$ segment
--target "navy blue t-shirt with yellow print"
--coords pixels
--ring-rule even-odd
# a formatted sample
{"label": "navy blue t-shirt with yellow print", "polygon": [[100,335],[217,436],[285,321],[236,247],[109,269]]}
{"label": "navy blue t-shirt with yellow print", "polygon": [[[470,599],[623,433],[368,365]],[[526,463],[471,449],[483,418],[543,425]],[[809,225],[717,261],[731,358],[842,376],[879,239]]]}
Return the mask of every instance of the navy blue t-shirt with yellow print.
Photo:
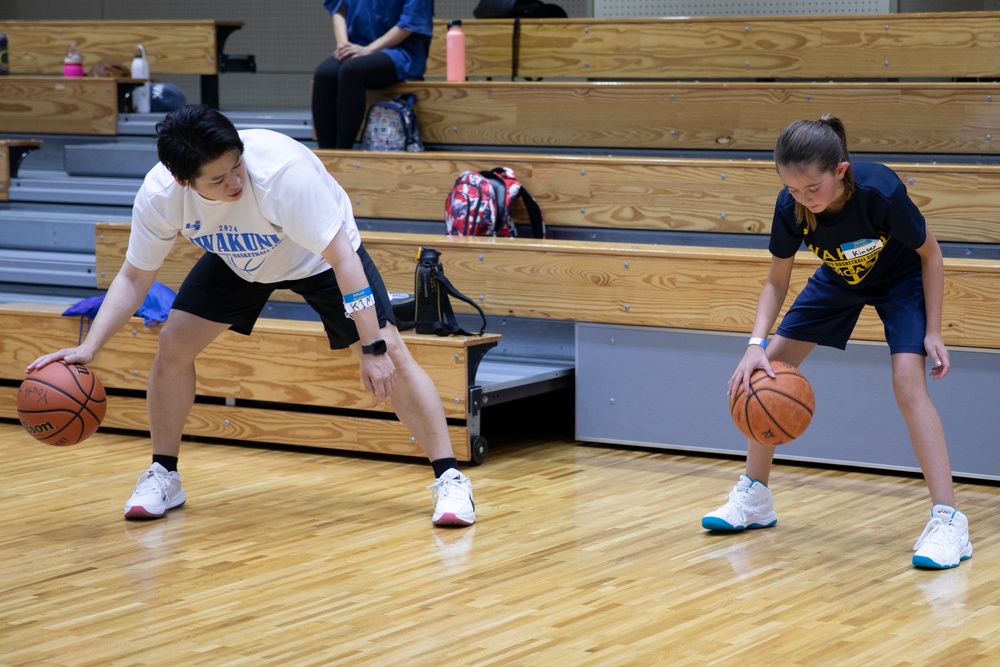
{"label": "navy blue t-shirt with yellow print", "polygon": [[831,216],[818,215],[816,230],[809,230],[806,222],[797,222],[795,218],[795,202],[786,187],[780,192],[776,204],[769,245],[770,253],[779,258],[791,258],[803,244],[823,261],[821,269],[831,280],[838,276],[848,288],[868,289],[890,284],[921,270],[920,258],[916,251],[926,241],[926,224],[923,216],[907,194],[905,186],[893,170],[881,164],[860,162],[851,164],[858,188],[841,211]]}

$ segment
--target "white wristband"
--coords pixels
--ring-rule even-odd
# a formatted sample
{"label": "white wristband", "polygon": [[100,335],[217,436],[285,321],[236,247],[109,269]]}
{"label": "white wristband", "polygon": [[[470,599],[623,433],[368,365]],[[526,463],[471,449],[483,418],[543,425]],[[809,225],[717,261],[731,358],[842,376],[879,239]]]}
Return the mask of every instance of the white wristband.
{"label": "white wristband", "polygon": [[350,302],[344,302],[345,314],[348,319],[353,319],[353,313],[375,305],[375,300],[373,294],[368,294],[368,295]]}
{"label": "white wristband", "polygon": [[758,345],[762,347],[766,349],[767,343],[766,339],[757,337],[753,337],[748,340],[747,346]]}

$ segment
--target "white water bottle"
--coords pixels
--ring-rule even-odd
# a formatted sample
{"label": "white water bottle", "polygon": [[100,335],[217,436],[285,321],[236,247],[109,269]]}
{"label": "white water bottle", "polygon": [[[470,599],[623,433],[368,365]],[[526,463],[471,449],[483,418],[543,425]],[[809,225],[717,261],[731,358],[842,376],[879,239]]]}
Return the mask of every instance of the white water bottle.
{"label": "white water bottle", "polygon": [[131,78],[135,79],[144,80],[143,84],[137,87],[132,91],[133,111],[139,113],[149,113],[151,109],[150,84],[149,80],[150,76],[149,66],[146,56],[144,46],[140,44],[136,46],[133,60],[131,64]]}

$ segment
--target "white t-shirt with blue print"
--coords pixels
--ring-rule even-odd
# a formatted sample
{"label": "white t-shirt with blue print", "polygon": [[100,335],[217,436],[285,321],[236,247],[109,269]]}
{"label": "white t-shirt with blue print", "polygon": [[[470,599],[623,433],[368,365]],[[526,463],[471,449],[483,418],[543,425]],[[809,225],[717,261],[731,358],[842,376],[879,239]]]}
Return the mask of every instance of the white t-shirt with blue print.
{"label": "white t-shirt with blue print", "polygon": [[131,234],[125,259],[141,270],[159,270],[179,235],[225,260],[237,275],[250,282],[271,283],[308,277],[331,268],[320,254],[340,231],[347,234],[355,251],[360,247],[361,241],[348,195],[309,148],[285,135],[268,130],[244,130],[239,133],[245,148],[243,158],[248,172],[242,198],[237,203],[207,200],[189,187],[181,186],[161,162],[147,174],[134,202]]}

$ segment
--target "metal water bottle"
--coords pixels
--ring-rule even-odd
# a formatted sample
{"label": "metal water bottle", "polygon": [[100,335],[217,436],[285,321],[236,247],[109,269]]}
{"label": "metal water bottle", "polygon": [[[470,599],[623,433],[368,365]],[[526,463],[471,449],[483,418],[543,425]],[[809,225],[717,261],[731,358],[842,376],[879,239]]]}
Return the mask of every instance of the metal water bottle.
{"label": "metal water bottle", "polygon": [[131,78],[145,81],[144,83],[133,90],[131,94],[132,100],[133,111],[137,113],[149,113],[151,109],[150,73],[145,51],[144,46],[140,44],[136,46],[133,60],[131,64]]}
{"label": "metal water bottle", "polygon": [[448,23],[448,29],[446,35],[446,64],[447,82],[461,82],[466,80],[465,44],[465,39],[461,20],[453,20]]}

